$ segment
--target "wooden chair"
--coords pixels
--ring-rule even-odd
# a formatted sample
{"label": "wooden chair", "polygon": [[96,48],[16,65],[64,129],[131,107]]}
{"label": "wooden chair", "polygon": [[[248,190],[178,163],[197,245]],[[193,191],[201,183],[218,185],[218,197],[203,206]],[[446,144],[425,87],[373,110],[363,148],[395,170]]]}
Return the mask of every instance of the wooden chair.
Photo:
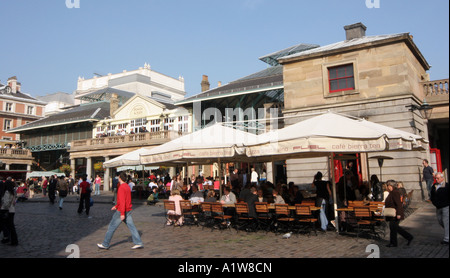
{"label": "wooden chair", "polygon": [[[172,225],[175,226],[175,224],[178,220],[181,216],[182,215],[179,215],[175,214],[176,209],[175,205],[175,201],[164,200],[164,205],[166,220],[164,224],[164,226],[168,226]],[[172,224],[168,224],[171,223],[173,223]],[[171,222],[176,222],[174,223]]]}
{"label": "wooden chair", "polygon": [[254,231],[254,226],[253,228],[249,228],[250,225],[251,227],[254,223],[255,218],[251,217],[250,218],[248,204],[245,202],[240,202],[235,204],[236,214],[236,230],[239,231],[239,228],[240,229],[248,231]]}
{"label": "wooden chair", "polygon": [[356,206],[354,207],[353,208],[354,214],[356,218],[357,228],[357,238],[358,238],[361,231],[361,229],[366,228],[374,235],[378,235],[377,234],[375,230],[376,220],[373,219],[372,213],[370,209],[370,206]]}
{"label": "wooden chair", "polygon": [[292,225],[295,220],[295,218],[291,217],[290,214],[289,205],[287,204],[275,204],[275,215],[274,219],[275,223],[274,222],[275,228],[275,232],[289,231],[292,229]]}
{"label": "wooden chair", "polygon": [[271,229],[272,225],[272,219],[271,215],[269,211],[268,204],[267,202],[255,202],[255,208],[257,216],[256,221],[256,225],[257,223],[256,229],[260,229],[265,228],[263,229],[267,232]]}
{"label": "wooden chair", "polygon": [[318,220],[317,218],[313,216],[310,205],[306,205],[302,204],[296,204],[295,206],[296,224],[298,224],[300,229],[297,231],[300,231],[303,226],[309,227],[308,231],[308,235],[310,234],[311,230],[314,230],[315,235],[317,235],[316,227],[316,223]]}
{"label": "wooden chair", "polygon": [[214,223],[214,219],[212,213],[212,203],[207,202],[203,202],[200,206],[201,211],[200,218],[200,222],[203,228],[202,229],[205,227],[213,227]]}
{"label": "wooden chair", "polygon": [[303,200],[301,204],[302,205],[304,205],[315,206],[315,202],[316,204],[315,200],[310,200],[311,199],[307,200]]}
{"label": "wooden chair", "polygon": [[231,225],[230,220],[231,222],[232,216],[230,215],[226,215],[224,212],[223,207],[221,203],[211,203],[211,209],[212,215],[218,225],[219,228],[229,228],[231,231]]}
{"label": "wooden chair", "polygon": [[348,201],[348,207],[362,206],[364,205],[363,201]]}
{"label": "wooden chair", "polygon": [[192,225],[196,225],[199,226],[198,219],[199,212],[198,211],[194,211],[191,201],[187,200],[180,200],[180,205],[183,217],[184,217],[184,224]]}

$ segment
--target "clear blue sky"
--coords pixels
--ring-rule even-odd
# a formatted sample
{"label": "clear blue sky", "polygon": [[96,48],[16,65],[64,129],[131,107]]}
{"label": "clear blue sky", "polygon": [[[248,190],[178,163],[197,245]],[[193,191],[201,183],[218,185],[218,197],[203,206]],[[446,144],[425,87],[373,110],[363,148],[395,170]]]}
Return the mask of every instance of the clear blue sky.
{"label": "clear blue sky", "polygon": [[208,74],[212,87],[216,87],[218,80],[227,83],[265,68],[266,64],[257,59],[264,55],[300,43],[309,43],[323,45],[345,40],[344,25],[361,22],[367,26],[367,35],[376,35],[409,32],[422,53],[432,67],[429,72],[432,80],[449,78],[449,0],[379,0],[380,8],[366,8],[366,0],[319,0],[315,1],[287,0],[80,0],[80,9],[67,9],[65,0],[0,0],[0,79],[4,84],[10,76],[17,76],[24,92],[37,96],[61,91],[71,93],[76,89],[78,76],[92,78],[94,73],[105,74],[137,69],[148,62],[154,70],[176,78],[184,76],[188,96],[199,93],[202,74]]}

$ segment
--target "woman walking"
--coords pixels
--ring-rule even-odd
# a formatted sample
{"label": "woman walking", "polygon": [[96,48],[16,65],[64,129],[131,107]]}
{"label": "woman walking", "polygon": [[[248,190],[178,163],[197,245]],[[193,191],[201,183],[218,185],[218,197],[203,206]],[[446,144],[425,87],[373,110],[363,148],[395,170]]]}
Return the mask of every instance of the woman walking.
{"label": "woman walking", "polygon": [[94,182],[95,186],[95,191],[94,195],[100,195],[100,186],[102,181],[99,175],[96,175],[96,178]]}
{"label": "woman walking", "polygon": [[18,245],[18,240],[14,222],[15,209],[15,205],[17,197],[15,187],[15,182],[9,176],[4,184],[5,190],[1,199],[1,209],[0,207],[1,215],[5,215],[0,221],[2,221],[2,225],[4,237],[1,242],[4,243],[9,243],[14,246]]}
{"label": "woman walking", "polygon": [[63,203],[65,198],[67,195],[69,190],[69,186],[67,181],[64,176],[61,176],[59,180],[57,185],[57,189],[59,197],[59,209],[62,210]]}
{"label": "woman walking", "polygon": [[389,222],[390,234],[390,242],[386,247],[397,247],[398,243],[397,238],[397,234],[399,234],[407,240],[408,247],[413,239],[413,236],[401,227],[399,226],[400,222],[404,217],[403,205],[401,201],[401,195],[397,187],[397,183],[393,180],[387,180],[387,187],[389,194],[385,201],[385,209],[390,208],[395,209],[395,216],[391,217],[386,216],[386,220]]}

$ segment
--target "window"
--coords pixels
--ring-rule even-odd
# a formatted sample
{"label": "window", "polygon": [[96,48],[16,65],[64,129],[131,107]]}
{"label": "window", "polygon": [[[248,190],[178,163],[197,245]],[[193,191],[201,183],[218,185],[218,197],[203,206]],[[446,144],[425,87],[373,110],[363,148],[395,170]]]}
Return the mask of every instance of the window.
{"label": "window", "polygon": [[27,114],[29,115],[33,115],[34,113],[34,107],[32,106],[27,106]]}
{"label": "window", "polygon": [[156,132],[160,131],[161,126],[160,125],[160,119],[155,119],[150,121],[150,131],[152,132]]}
{"label": "window", "polygon": [[184,132],[188,132],[189,124],[189,116],[179,116],[178,119],[178,131]]}
{"label": "window", "polygon": [[355,90],[355,82],[354,75],[353,64],[347,64],[347,65],[332,67],[328,68],[329,84],[329,92],[331,93],[350,90]]}
{"label": "window", "polygon": [[174,124],[175,118],[165,118],[164,121],[164,130],[166,131],[170,130],[174,130]]}
{"label": "window", "polygon": [[4,122],[3,129],[4,131],[8,130],[12,128],[12,120],[10,119],[5,119]]}
{"label": "window", "polygon": [[13,110],[13,103],[6,103],[5,106],[5,111],[8,112],[12,112]]}

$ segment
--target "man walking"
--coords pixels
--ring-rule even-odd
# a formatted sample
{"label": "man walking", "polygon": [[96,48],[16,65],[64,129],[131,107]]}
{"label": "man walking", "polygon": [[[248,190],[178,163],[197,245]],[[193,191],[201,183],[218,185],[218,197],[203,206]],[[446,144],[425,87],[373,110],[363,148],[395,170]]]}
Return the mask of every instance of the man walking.
{"label": "man walking", "polygon": [[430,200],[431,194],[431,187],[433,186],[434,178],[434,172],[432,167],[428,165],[430,164],[429,163],[427,159],[424,159],[422,164],[424,168],[423,171],[423,181],[425,181],[427,187],[428,195],[428,201]]}
{"label": "man walking", "polygon": [[122,221],[126,224],[129,229],[131,233],[132,239],[135,245],[131,249],[136,249],[143,248],[143,244],[141,240],[140,236],[134,224],[133,220],[131,216],[132,211],[131,196],[131,191],[129,186],[126,182],[127,178],[126,174],[122,172],[119,176],[119,184],[117,194],[117,202],[115,206],[110,210],[115,211],[112,218],[105,236],[103,243],[96,245],[101,249],[109,249],[111,240],[114,233],[119,226]]}
{"label": "man walking", "polygon": [[431,200],[432,204],[436,207],[436,213],[439,224],[444,228],[444,238],[441,244],[449,245],[449,184],[445,183],[444,178],[442,173],[436,173],[435,177],[437,182],[432,186],[431,191]]}

